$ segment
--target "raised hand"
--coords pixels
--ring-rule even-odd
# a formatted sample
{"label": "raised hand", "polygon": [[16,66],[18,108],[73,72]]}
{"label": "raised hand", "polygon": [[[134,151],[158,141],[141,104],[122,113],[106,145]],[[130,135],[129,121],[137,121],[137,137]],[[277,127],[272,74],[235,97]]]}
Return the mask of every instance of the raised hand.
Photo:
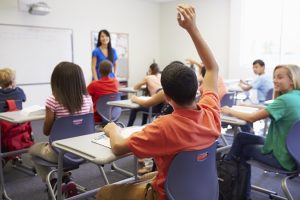
{"label": "raised hand", "polygon": [[193,6],[184,4],[181,4],[177,6],[177,10],[178,12],[177,16],[177,20],[180,26],[185,29],[188,30],[192,28],[196,27],[196,15],[195,10]]}

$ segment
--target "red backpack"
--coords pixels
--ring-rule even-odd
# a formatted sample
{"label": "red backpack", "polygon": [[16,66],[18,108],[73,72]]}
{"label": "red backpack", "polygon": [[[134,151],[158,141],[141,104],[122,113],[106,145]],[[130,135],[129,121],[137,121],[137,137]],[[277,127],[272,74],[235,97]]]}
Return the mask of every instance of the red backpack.
{"label": "red backpack", "polygon": [[[32,146],[33,142],[32,136],[31,134],[32,130],[30,122],[20,123],[22,124],[17,124],[5,121],[0,121],[1,129],[1,140],[2,152],[6,152],[23,149]],[[7,100],[8,110],[9,111],[16,111],[17,109],[15,100]]]}

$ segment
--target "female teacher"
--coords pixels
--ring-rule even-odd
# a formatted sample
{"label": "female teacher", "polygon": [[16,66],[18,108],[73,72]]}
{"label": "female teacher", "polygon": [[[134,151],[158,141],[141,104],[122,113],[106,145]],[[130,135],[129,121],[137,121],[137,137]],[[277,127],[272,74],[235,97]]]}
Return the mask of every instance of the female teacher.
{"label": "female teacher", "polygon": [[93,50],[92,55],[92,72],[93,80],[99,80],[100,78],[99,65],[101,61],[105,60],[109,60],[113,63],[113,67],[114,65],[112,72],[108,75],[112,78],[114,78],[117,71],[116,62],[118,58],[116,51],[111,45],[111,40],[110,33],[106,30],[101,30],[98,35],[97,47]]}

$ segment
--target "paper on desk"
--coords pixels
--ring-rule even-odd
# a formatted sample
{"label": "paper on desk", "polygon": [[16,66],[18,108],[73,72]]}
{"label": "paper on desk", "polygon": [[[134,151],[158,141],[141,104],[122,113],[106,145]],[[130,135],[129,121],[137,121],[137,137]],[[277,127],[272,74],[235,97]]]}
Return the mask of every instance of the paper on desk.
{"label": "paper on desk", "polygon": [[[96,137],[92,139],[92,142],[102,145],[106,147],[111,148],[110,141],[110,139],[103,133],[102,133]],[[122,129],[121,133],[124,138],[128,138],[129,136],[135,132],[142,130],[145,127],[143,126],[131,126],[133,127],[129,127]]]}
{"label": "paper on desk", "polygon": [[40,106],[36,105],[32,105],[34,106],[27,107],[22,109],[21,112],[26,115],[28,116],[39,115],[45,115],[45,107]]}
{"label": "paper on desk", "polygon": [[259,110],[258,108],[243,106],[232,106],[232,109],[239,112],[247,113],[251,114],[249,113],[253,113]]}

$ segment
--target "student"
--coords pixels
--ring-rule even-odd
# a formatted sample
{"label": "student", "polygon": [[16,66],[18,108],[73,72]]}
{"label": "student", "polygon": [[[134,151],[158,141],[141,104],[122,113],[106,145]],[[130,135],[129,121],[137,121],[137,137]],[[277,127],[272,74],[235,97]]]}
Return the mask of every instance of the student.
{"label": "student", "polygon": [[95,80],[90,83],[87,88],[88,93],[91,95],[93,101],[94,107],[94,119],[96,123],[98,123],[102,121],[100,116],[97,112],[96,107],[97,102],[101,96],[114,93],[117,93],[119,89],[119,83],[117,79],[109,77],[110,72],[111,74],[112,68],[113,66],[111,62],[107,60],[105,60],[100,63],[99,70],[101,77],[99,80]]}
{"label": "student", "polygon": [[[141,81],[134,86],[135,91],[136,90],[141,89],[142,85],[146,85],[150,95],[151,96],[155,95],[161,88],[161,76],[159,68],[157,63],[153,63],[149,66],[149,70],[146,77]],[[132,109],[130,113],[129,120],[127,126],[131,126],[133,125],[136,118],[137,113],[141,111],[148,112],[149,110],[148,108],[142,107],[137,109]],[[153,107],[153,112],[155,113],[160,111],[162,106],[163,105],[158,105],[155,107]],[[142,125],[146,124],[148,115],[144,113],[142,119]]]}
{"label": "student", "polygon": [[15,100],[21,100],[19,101],[24,102],[26,101],[26,97],[24,91],[20,88],[16,86],[16,76],[15,71],[9,68],[2,68],[4,69],[0,69],[0,85],[1,89],[0,90],[0,101],[5,101],[10,99]]}
{"label": "student", "polygon": [[[298,120],[300,120],[300,68],[295,65],[279,65],[275,67],[273,74],[274,80],[274,102],[263,109],[251,114],[247,114],[235,111],[227,107],[222,107],[222,112],[239,118],[249,122],[253,122],[270,117],[271,119],[271,123],[266,138],[259,136],[250,134],[243,132],[239,133],[235,138],[229,154],[227,155],[227,159],[239,159],[251,170],[250,165],[244,162],[251,158],[271,166],[288,170],[294,170],[296,167],[296,163],[289,154],[286,148],[286,138],[289,130],[294,123]],[[251,171],[247,182],[248,194],[248,199],[250,199],[251,179]]]}
{"label": "student", "polygon": [[[0,70],[0,101],[5,103],[7,99],[8,100],[13,100],[23,102],[27,101],[26,100],[26,96],[23,90],[20,88],[16,86],[16,75],[15,71],[9,68],[3,68],[1,69]],[[8,157],[2,159],[3,167],[9,159],[12,159]],[[15,156],[14,155],[13,160],[18,161],[16,160],[21,161],[21,160],[20,156]],[[2,108],[1,107],[0,112],[5,112],[8,110],[5,108],[2,109]],[[1,137],[3,138],[3,134]]]}
{"label": "student", "polygon": [[[191,65],[196,65],[198,68],[198,75],[199,87],[200,95],[202,92],[202,82],[206,72],[205,65],[204,67],[203,63],[200,63],[190,58],[189,58],[185,60],[187,61],[187,63]],[[228,90],[226,86],[222,77],[220,75],[218,78],[218,92],[219,98],[221,101],[223,97],[228,91]]]}
{"label": "student", "polygon": [[[123,138],[120,134],[121,129],[113,123],[109,123],[103,130],[110,138],[113,153],[116,155],[121,155],[132,152],[139,158],[154,157],[158,168],[158,174],[153,180],[149,180],[126,184],[108,185],[101,188],[97,194],[97,199],[101,200],[114,199],[146,199],[156,199],[163,200],[167,198],[164,189],[164,184],[169,166],[176,154],[186,150],[193,150],[206,148],[215,142],[220,133],[220,114],[219,99],[217,93],[217,88],[218,66],[211,52],[202,37],[196,25],[196,17],[194,7],[187,5],[179,5],[177,8],[178,14],[177,18],[179,25],[187,31],[191,37],[202,60],[207,67],[207,73],[204,79],[204,91],[201,99],[198,104],[194,101],[198,87],[197,79],[193,70],[185,65],[174,62],[170,64],[163,70],[161,79],[162,85],[167,100],[175,110],[172,114],[159,117],[141,131],[134,133],[128,139]],[[150,182],[152,186],[147,190],[146,185]]]}
{"label": "student", "polygon": [[114,78],[117,73],[117,68],[116,61],[118,57],[116,50],[111,46],[111,40],[110,33],[106,30],[100,30],[98,36],[97,47],[93,50],[92,55],[92,74],[93,80],[97,80],[100,79],[99,66],[101,61],[106,60],[110,60],[113,64],[113,72],[109,73],[109,77]]}
{"label": "student", "polygon": [[[93,105],[91,97],[89,96],[87,92],[83,73],[80,67],[74,63],[66,62],[61,62],[55,67],[53,72],[51,76],[51,81],[52,95],[49,96],[46,101],[46,113],[43,130],[45,136],[50,136],[52,126],[54,122],[57,118],[64,117],[72,115],[76,115],[85,114],[93,112]],[[42,142],[34,144],[29,150],[29,154],[40,157],[46,160],[54,163],[58,163],[58,155],[51,147],[48,142]],[[51,169],[48,167],[39,164],[32,161],[37,171],[37,174],[41,177],[43,182],[45,182],[46,178]],[[56,179],[52,177],[51,183],[55,184]]]}
{"label": "student", "polygon": [[149,92],[150,96],[154,95],[157,91],[159,89],[162,87],[160,82],[161,78],[160,70],[158,65],[157,63],[153,63],[149,66],[149,70],[146,77],[141,81],[137,83],[134,87],[135,90],[139,90],[144,85],[146,85]]}
{"label": "student", "polygon": [[271,77],[266,74],[265,73],[265,63],[261,60],[258,59],[253,62],[253,70],[254,74],[258,75],[256,79],[252,82],[249,84],[242,80],[240,80],[240,86],[244,91],[248,91],[252,89],[256,89],[257,91],[257,102],[253,102],[256,104],[262,104],[266,99],[267,94],[269,90],[273,88],[273,85]]}

